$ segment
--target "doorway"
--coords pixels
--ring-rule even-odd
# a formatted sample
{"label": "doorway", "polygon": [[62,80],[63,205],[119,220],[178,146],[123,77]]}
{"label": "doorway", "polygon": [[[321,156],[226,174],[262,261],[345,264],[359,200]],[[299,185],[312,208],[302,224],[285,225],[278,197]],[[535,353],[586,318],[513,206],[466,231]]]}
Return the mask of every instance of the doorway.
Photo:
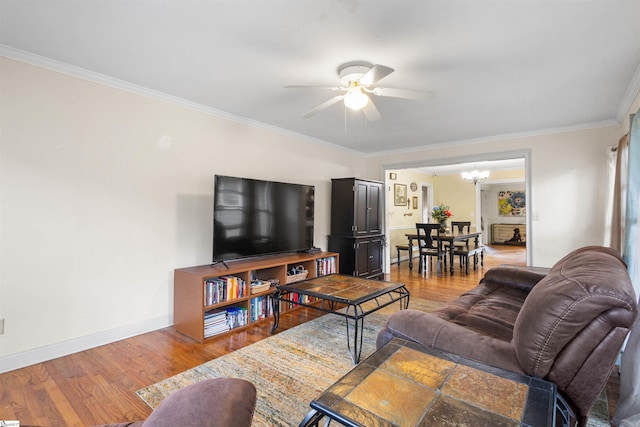
{"label": "doorway", "polygon": [[430,222],[431,216],[430,218],[430,213],[433,207],[433,184],[423,183],[421,186],[421,191],[422,209],[421,222],[426,223]]}
{"label": "doorway", "polygon": [[[398,208],[393,205],[393,199],[387,198],[386,215],[385,233],[387,240],[386,272],[390,271],[391,262],[396,262],[395,246],[400,244],[407,245],[405,234],[414,230],[416,222],[431,222],[430,213],[433,208],[435,200],[445,201],[449,204],[455,204],[455,220],[463,221],[471,220],[473,227],[483,232],[483,243],[491,244],[491,224],[499,201],[493,199],[494,194],[490,192],[483,192],[484,184],[509,186],[518,180],[524,188],[526,194],[531,194],[530,183],[530,150],[519,151],[440,159],[384,166],[385,176],[389,176],[390,171],[396,179],[392,183],[388,181],[389,196],[394,196],[391,192],[395,184],[419,182],[418,191],[414,194],[418,200],[418,210],[413,211],[413,219],[409,210],[398,212]],[[489,170],[490,175],[483,183],[463,183],[461,172],[476,169]],[[531,236],[530,216],[531,202],[527,200],[526,215],[519,220],[524,222],[527,236]],[[531,240],[527,239],[526,251],[527,263],[531,263]],[[513,178],[513,170],[520,170],[517,178]],[[460,204],[459,200],[465,200],[465,204]],[[456,179],[460,184],[455,184]]]}

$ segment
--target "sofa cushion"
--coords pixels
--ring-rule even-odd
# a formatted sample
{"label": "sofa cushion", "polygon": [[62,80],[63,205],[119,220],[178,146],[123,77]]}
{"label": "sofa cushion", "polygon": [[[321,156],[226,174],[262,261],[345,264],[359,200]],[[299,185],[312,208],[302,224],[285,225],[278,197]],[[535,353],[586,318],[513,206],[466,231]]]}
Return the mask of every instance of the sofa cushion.
{"label": "sofa cushion", "polygon": [[481,285],[455,299],[443,307],[432,311],[432,314],[446,320],[474,331],[480,334],[499,339],[509,342],[512,338],[514,323],[527,294],[524,290],[508,285],[485,280]]}
{"label": "sofa cushion", "polygon": [[398,337],[415,342],[427,347],[436,348],[454,354],[483,362],[501,368],[516,372],[522,372],[510,342],[479,333],[468,328],[443,319],[431,312],[426,312],[410,309],[397,312],[391,314],[384,329],[378,334],[377,347],[380,348],[394,337]]}
{"label": "sofa cushion", "polygon": [[[593,343],[587,345],[586,340],[598,342],[611,330],[611,322],[627,325],[631,324],[636,313],[635,297],[626,268],[620,268],[624,263],[615,251],[600,247],[587,247],[574,251],[556,263],[547,276],[532,289],[525,301],[514,325],[513,343],[517,357],[524,371],[531,375],[546,377],[559,354],[566,349],[571,349],[573,363],[580,363],[590,354],[586,351],[580,356],[579,346],[568,346],[571,340],[581,336],[580,332],[589,326],[589,333],[585,335],[585,348],[593,348]],[[596,328],[599,323],[607,327]]]}

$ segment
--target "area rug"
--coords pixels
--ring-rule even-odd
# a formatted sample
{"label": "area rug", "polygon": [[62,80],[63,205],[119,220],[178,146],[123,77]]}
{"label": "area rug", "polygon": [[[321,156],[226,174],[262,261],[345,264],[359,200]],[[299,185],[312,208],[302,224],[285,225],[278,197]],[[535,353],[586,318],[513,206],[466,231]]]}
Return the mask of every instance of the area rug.
{"label": "area rug", "polygon": [[[279,333],[140,390],[136,394],[154,409],[169,394],[192,383],[211,377],[233,377],[246,379],[256,386],[258,397],[253,423],[253,427],[297,426],[310,410],[309,403],[331,385],[354,368],[347,346],[345,319],[340,316],[328,314]],[[384,325],[388,316],[400,308],[396,303],[365,317],[361,361],[375,351],[377,335]],[[440,307],[442,303],[411,298],[409,308],[427,311]]]}
{"label": "area rug", "polygon": [[[246,379],[256,386],[258,397],[252,427],[280,427],[297,426],[310,410],[309,402],[355,367],[347,349],[345,318],[334,315],[325,315],[208,362],[189,370],[137,391],[137,395],[154,409],[164,398],[174,391],[201,380],[214,377],[233,377]],[[374,352],[376,338],[390,313],[399,309],[395,304],[365,317],[362,350],[362,360]],[[411,298],[410,308],[429,312],[443,304],[437,302]],[[594,423],[589,426],[609,425],[604,423]]]}

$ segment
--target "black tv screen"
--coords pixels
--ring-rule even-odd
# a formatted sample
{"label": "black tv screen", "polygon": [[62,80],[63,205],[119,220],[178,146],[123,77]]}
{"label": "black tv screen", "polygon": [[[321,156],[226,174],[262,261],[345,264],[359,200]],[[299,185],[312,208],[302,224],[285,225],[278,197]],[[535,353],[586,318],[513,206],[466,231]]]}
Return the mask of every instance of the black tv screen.
{"label": "black tv screen", "polygon": [[307,250],[313,247],[314,219],[314,186],[225,176],[215,175],[214,190],[214,200],[213,261],[216,262],[262,255]]}

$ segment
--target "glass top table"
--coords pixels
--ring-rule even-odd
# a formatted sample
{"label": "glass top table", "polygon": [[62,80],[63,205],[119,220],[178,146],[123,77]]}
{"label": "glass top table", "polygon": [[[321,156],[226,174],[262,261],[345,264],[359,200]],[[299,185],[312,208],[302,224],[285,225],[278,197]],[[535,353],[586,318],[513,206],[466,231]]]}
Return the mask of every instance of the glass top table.
{"label": "glass top table", "polygon": [[300,424],[301,427],[319,426],[321,421],[333,420],[347,427],[438,426],[444,425],[485,426],[555,426],[557,416],[560,425],[567,426],[576,419],[564,400],[557,394],[556,385],[544,380],[500,369],[475,361],[434,349],[430,349],[402,339],[396,338],[370,356],[309,404],[312,410]]}
{"label": "glass top table", "polygon": [[[274,324],[271,332],[274,333],[278,327],[280,315],[280,303],[287,302],[342,316],[346,318],[347,345],[353,362],[358,364],[361,356],[364,319],[367,315],[397,302],[401,310],[408,307],[410,294],[404,284],[360,278],[352,276],[336,274],[329,275],[283,285],[278,285],[272,297]],[[300,296],[311,297],[310,301]]]}

